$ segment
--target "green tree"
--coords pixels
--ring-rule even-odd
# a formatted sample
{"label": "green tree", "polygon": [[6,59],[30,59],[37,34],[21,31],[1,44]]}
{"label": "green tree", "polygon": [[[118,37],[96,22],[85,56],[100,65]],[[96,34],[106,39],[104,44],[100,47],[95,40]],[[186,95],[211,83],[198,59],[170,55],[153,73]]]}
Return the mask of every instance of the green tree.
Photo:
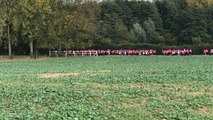
{"label": "green tree", "polygon": [[104,39],[102,40],[111,40],[111,43],[114,44],[123,44],[128,42],[129,35],[128,28],[125,24],[122,18],[123,17],[122,9],[117,2],[113,1],[104,1],[104,2],[100,4],[101,8],[101,13],[99,17],[98,28],[99,28],[98,31],[101,36],[103,36]]}
{"label": "green tree", "polygon": [[192,38],[200,37],[203,43],[208,43],[208,41],[212,39],[210,35],[209,36],[208,32],[207,15],[205,9],[197,7],[189,7],[182,13],[183,19],[184,22],[185,20],[185,24],[183,24],[183,28],[180,33],[179,36],[179,44],[192,44]]}
{"label": "green tree", "polygon": [[0,11],[0,47],[2,44],[2,36],[4,31],[5,21],[6,17],[2,11]]}
{"label": "green tree", "polygon": [[162,19],[155,4],[153,2],[145,1],[130,1],[130,4],[129,4],[132,11],[133,16],[136,18],[137,18],[138,22],[142,25],[147,19],[151,18],[154,22],[156,27],[156,31],[160,32],[164,31],[162,30],[163,28]]}
{"label": "green tree", "polygon": [[135,23],[133,26],[133,29],[129,32],[131,32],[132,40],[133,38],[135,42],[138,43],[146,43],[147,42],[146,33],[142,27],[139,23]]}
{"label": "green tree", "polygon": [[177,16],[178,15],[178,11],[177,6],[174,0],[165,0],[161,1],[156,1],[155,3],[161,15],[162,21],[163,21],[163,25],[164,29],[171,31],[172,31],[174,23],[174,19],[176,15]]}
{"label": "green tree", "polygon": [[17,5],[19,1],[17,0],[0,0],[0,4],[1,18],[1,22],[3,26],[5,23],[5,28],[3,32],[7,35],[7,39],[8,47],[8,54],[11,59],[12,57],[12,43],[14,42],[12,38],[15,38],[13,34],[12,33],[14,27],[16,27],[15,24],[14,24],[17,17],[17,14],[14,13],[18,10],[17,9],[16,5]]}
{"label": "green tree", "polygon": [[34,53],[34,48],[37,49],[34,44],[39,40],[44,39],[43,34],[45,32],[45,28],[44,28],[46,24],[45,22],[45,18],[46,18],[48,13],[51,12],[51,8],[49,5],[49,1],[47,0],[24,0],[20,2],[20,8],[22,12],[21,11],[22,29],[22,35],[29,44],[30,50],[30,56],[33,57]]}
{"label": "green tree", "polygon": [[78,2],[69,7],[67,11],[68,13],[66,17],[67,25],[68,26],[67,31],[65,36],[69,37],[65,40],[69,40],[73,41],[68,43],[74,43],[70,46],[72,46],[75,48],[82,48],[80,49],[88,48],[92,47],[93,44],[98,31],[97,24],[97,17],[99,14],[100,10],[99,6],[97,2],[89,1],[86,1],[82,2]]}
{"label": "green tree", "polygon": [[156,40],[156,35],[154,22],[150,19],[152,18],[150,18],[144,22],[143,27],[146,32],[147,38],[149,43],[154,43]]}

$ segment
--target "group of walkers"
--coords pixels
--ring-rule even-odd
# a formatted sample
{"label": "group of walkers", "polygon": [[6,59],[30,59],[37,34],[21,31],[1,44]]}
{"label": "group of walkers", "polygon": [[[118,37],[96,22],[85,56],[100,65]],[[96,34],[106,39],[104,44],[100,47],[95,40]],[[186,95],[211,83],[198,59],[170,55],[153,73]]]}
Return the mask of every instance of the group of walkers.
{"label": "group of walkers", "polygon": [[[154,49],[149,49],[133,50],[127,49],[117,50],[113,50],[107,49],[109,50],[65,50],[60,52],[56,51],[50,51],[50,56],[60,56],[58,55],[65,56],[90,56],[107,55],[156,55],[157,53],[158,52]],[[190,49],[168,49],[166,50],[162,50],[160,54],[159,52],[158,54],[167,55],[167,56],[172,55],[190,55],[192,54],[192,50]],[[203,52],[204,55],[209,55],[207,54],[213,55],[213,49],[209,50],[208,49],[204,49]]]}
{"label": "group of walkers", "polygon": [[152,49],[147,50],[149,49],[145,49],[143,50],[96,50],[98,51],[98,55],[153,55],[157,54],[156,50]]}
{"label": "group of walkers", "polygon": [[179,49],[175,50],[177,49],[169,49],[167,50],[162,50],[162,54],[165,55],[191,55],[192,54],[192,50],[190,49],[182,49],[184,50]]}
{"label": "group of walkers", "polygon": [[51,56],[77,56],[81,55],[79,56],[91,56],[106,55],[153,55],[157,54],[156,50],[152,49],[136,50],[113,50],[107,49],[109,50],[66,50],[58,52],[59,51],[50,51],[49,54]]}
{"label": "group of walkers", "polygon": [[203,52],[204,55],[211,54],[212,56],[213,52],[213,49],[209,50],[208,49],[204,49]]}

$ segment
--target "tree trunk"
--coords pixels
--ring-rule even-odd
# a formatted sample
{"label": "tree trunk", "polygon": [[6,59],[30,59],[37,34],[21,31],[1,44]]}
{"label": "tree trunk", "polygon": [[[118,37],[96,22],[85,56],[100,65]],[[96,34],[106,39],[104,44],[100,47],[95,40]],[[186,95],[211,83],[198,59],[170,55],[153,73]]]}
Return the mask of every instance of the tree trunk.
{"label": "tree trunk", "polygon": [[49,57],[51,57],[51,49],[49,47]]}
{"label": "tree trunk", "polygon": [[39,49],[35,48],[34,53],[34,59],[37,59],[38,57],[38,50]]}
{"label": "tree trunk", "polygon": [[9,23],[7,27],[8,41],[8,54],[11,59],[12,59],[12,49],[11,45],[10,32],[10,28]]}
{"label": "tree trunk", "polygon": [[61,54],[62,47],[61,42],[60,40],[58,48],[57,56],[60,56]]}
{"label": "tree trunk", "polygon": [[33,53],[34,55],[33,50],[33,40],[30,40],[30,44],[29,42],[30,48],[30,57],[33,58]]}
{"label": "tree trunk", "polygon": [[61,42],[60,40],[58,48],[58,52],[61,52],[62,49]]}

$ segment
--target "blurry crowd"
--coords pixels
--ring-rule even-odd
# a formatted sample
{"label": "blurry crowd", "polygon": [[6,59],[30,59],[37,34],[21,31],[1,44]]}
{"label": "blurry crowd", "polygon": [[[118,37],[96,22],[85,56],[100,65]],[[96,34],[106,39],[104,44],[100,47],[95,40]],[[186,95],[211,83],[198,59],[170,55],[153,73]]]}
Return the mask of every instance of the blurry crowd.
{"label": "blurry crowd", "polygon": [[204,49],[203,52],[203,54],[208,55],[206,54],[211,54],[212,56],[213,52],[213,49],[209,50],[208,49]]}
{"label": "blurry crowd", "polygon": [[96,50],[98,51],[98,55],[153,55],[158,54],[155,52],[157,51],[153,49],[145,50],[147,49],[143,50]]}
{"label": "blurry crowd", "polygon": [[[190,55],[192,54],[192,50],[190,49],[172,49],[162,50],[161,53],[156,53],[158,52],[154,49],[149,49],[133,50],[122,49],[120,50],[113,50],[107,49],[109,50],[65,50],[60,52],[56,51],[50,51],[50,55],[74,55],[90,56],[107,55],[155,55],[159,54],[166,55]],[[208,49],[204,49],[203,52],[203,54],[207,55],[210,54],[212,55],[213,53],[213,49],[209,50]]]}
{"label": "blurry crowd", "polygon": [[167,50],[162,50],[162,54],[165,55],[191,55],[192,54],[192,50],[190,49],[182,49],[184,50],[179,49],[175,50],[176,49],[169,49]]}

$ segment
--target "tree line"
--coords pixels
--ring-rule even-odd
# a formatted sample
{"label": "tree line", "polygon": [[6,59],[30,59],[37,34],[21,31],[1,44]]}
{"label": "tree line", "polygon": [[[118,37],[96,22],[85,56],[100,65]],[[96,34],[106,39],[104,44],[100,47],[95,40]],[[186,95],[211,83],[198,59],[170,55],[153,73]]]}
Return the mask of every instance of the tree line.
{"label": "tree line", "polygon": [[145,45],[165,45],[169,46],[194,45],[212,45],[213,41],[213,0],[155,0],[151,2],[140,0],[105,0],[101,1],[87,0],[0,0],[0,50],[3,51],[8,50],[8,55],[11,57],[13,53],[25,54],[29,54],[32,56],[42,49],[49,50],[80,49],[104,49],[112,46]]}

